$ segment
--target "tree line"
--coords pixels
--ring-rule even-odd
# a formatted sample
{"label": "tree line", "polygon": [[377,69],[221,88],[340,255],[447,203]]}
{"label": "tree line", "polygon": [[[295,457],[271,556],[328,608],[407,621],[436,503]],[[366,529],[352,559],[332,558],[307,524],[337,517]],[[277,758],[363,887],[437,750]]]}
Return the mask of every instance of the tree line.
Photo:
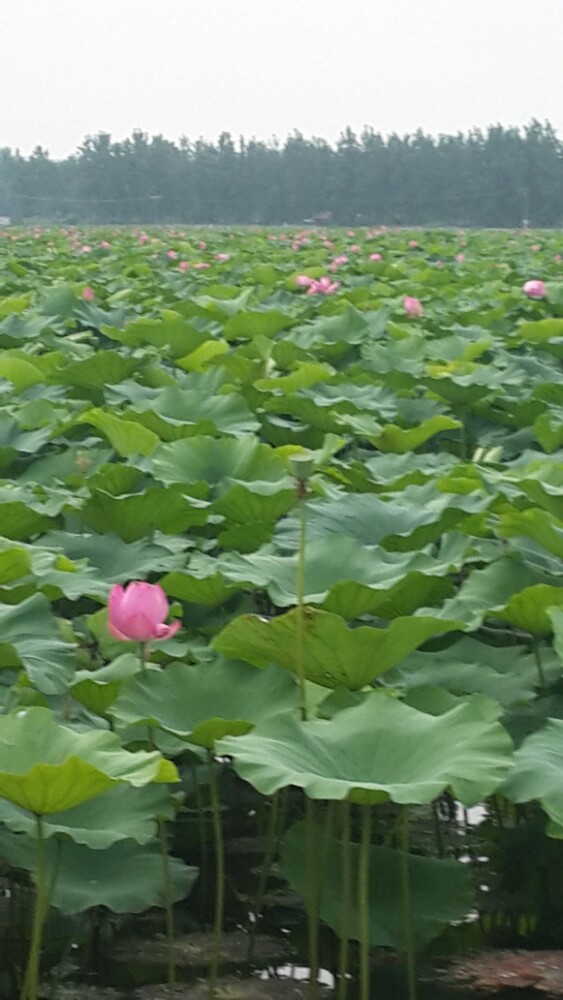
{"label": "tree line", "polygon": [[7,215],[15,222],[118,224],[242,224],[275,225],[306,223],[356,225],[446,225],[488,227],[516,227],[527,219],[532,227],[563,226],[563,144],[550,124],[534,120],[522,129],[496,125],[464,134],[432,136],[420,130],[411,135],[384,137],[369,126],[358,135],[348,126],[333,145],[320,138],[306,138],[297,130],[284,141],[234,140],[227,131],[215,142],[183,138],[177,143],[136,130],[125,141],[114,141],[107,132],[87,137],[72,156],[56,161],[39,145],[28,158],[8,148],[0,149],[0,216]]}

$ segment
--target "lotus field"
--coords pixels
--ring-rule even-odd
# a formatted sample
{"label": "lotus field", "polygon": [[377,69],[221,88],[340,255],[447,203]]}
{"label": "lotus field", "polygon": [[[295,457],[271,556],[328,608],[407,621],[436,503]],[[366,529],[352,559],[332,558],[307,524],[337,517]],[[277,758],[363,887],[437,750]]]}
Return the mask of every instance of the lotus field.
{"label": "lotus field", "polygon": [[[463,929],[489,927],[502,843],[535,830],[534,850],[554,859],[551,877],[559,880],[563,831],[563,243],[559,233],[359,230],[71,230],[7,230],[0,234],[0,872],[7,892],[0,902],[0,995],[35,1000],[56,976],[81,974],[118,953],[125,935],[140,940],[147,920],[164,956],[162,997],[186,977],[179,944],[211,936],[206,965],[184,995],[254,997],[228,966],[228,940],[239,935],[238,971],[259,968],[265,929],[284,948],[288,940],[272,930],[276,905],[310,981],[296,996],[376,997],[380,965],[395,954],[400,996],[416,997],[418,967]],[[547,924],[543,907],[514,885],[497,906],[497,921],[523,939]],[[460,821],[477,804],[480,826],[464,829],[486,855],[460,858]],[[249,841],[255,850],[243,892],[236,879]]]}

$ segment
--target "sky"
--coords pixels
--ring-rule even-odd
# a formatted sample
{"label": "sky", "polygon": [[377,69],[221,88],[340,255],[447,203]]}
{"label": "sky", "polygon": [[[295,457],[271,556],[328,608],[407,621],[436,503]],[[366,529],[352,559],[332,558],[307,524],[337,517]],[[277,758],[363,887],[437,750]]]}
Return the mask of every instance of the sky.
{"label": "sky", "polygon": [[366,123],[385,134],[413,132],[419,127],[432,134],[453,133],[491,124],[521,125],[534,118],[549,120],[563,139],[563,0],[199,0],[4,0],[0,5],[0,147],[18,148],[25,156],[39,143],[56,159],[73,153],[86,135],[104,131],[121,140],[137,128],[175,141],[182,137],[216,139],[223,130],[237,136],[283,139],[295,129],[333,141],[348,124],[359,132]]}

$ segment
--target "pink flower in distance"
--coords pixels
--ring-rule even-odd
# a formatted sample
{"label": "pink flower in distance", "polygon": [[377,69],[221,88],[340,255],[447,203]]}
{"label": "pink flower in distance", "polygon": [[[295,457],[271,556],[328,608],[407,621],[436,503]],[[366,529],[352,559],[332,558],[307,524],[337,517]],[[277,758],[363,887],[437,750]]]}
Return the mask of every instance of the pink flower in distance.
{"label": "pink flower in distance", "polygon": [[201,250],[205,250],[207,246],[206,242],[202,241],[201,240],[198,244],[198,248]]}
{"label": "pink flower in distance", "polygon": [[459,253],[455,255],[455,261],[459,263],[463,263],[465,259],[465,255],[463,253]]}
{"label": "pink flower in distance", "polygon": [[82,253],[87,254],[91,253],[92,252],[92,248],[88,245],[84,245],[81,247]]}
{"label": "pink flower in distance", "polygon": [[547,296],[547,288],[545,284],[542,280],[535,279],[526,281],[522,287],[522,290],[528,298],[537,299],[541,299]]}
{"label": "pink flower in distance", "polygon": [[115,638],[126,641],[134,641],[146,643],[154,639],[168,639],[177,632],[181,624],[178,619],[167,626],[164,622],[169,612],[168,600],[160,585],[143,582],[131,582],[124,588],[119,584],[114,585],[110,591],[108,605],[108,629]]}
{"label": "pink flower in distance", "polygon": [[423,313],[423,307],[420,301],[415,297],[405,296],[403,302],[404,311],[411,317],[420,317]]}
{"label": "pink flower in distance", "polygon": [[328,276],[325,276],[317,280],[312,280],[307,291],[307,295],[318,294],[332,294],[339,288],[339,282],[332,282]]}
{"label": "pink flower in distance", "polygon": [[555,254],[553,258],[556,263],[557,261],[557,263],[561,262],[562,258],[561,254]]}
{"label": "pink flower in distance", "polygon": [[189,271],[188,270],[190,266],[188,261],[182,260],[179,264],[179,270],[183,272]]}
{"label": "pink flower in distance", "polygon": [[381,261],[383,256],[379,253],[376,252],[369,255],[369,260],[374,262]]}
{"label": "pink flower in distance", "polygon": [[350,246],[350,251],[356,253],[360,252],[360,246],[356,244],[354,244]]}
{"label": "pink flower in distance", "polygon": [[407,243],[410,248],[414,248],[418,247],[418,242],[415,240],[411,240]]}
{"label": "pink flower in distance", "polygon": [[531,246],[531,250],[536,253],[540,251],[541,247],[539,244],[534,244],[532,245]]}
{"label": "pink flower in distance", "polygon": [[84,300],[89,302],[94,300],[95,294],[92,288],[88,286],[83,289],[82,296]]}
{"label": "pink flower in distance", "polygon": [[177,251],[171,249],[167,251],[167,255],[168,259],[173,260],[177,259],[178,255]]}
{"label": "pink flower in distance", "polygon": [[100,248],[105,250],[110,249],[110,245],[111,246],[109,242],[104,240],[100,244]]}
{"label": "pink flower in distance", "polygon": [[227,253],[218,253],[216,254],[215,255],[215,260],[219,262],[224,262],[229,260],[231,256]]}
{"label": "pink flower in distance", "polygon": [[194,265],[194,269],[208,269],[211,265],[207,262],[199,261],[201,262],[196,262]]}
{"label": "pink flower in distance", "polygon": [[302,274],[296,276],[296,285],[299,287],[309,287],[312,283],[314,279],[313,279],[306,275]]}

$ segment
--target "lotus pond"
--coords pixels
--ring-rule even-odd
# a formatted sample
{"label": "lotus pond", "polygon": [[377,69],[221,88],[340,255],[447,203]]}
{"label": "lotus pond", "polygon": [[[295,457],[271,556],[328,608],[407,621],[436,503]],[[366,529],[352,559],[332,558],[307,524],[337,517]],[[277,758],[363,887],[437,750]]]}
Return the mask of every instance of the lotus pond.
{"label": "lotus pond", "polygon": [[[9,229],[0,234],[0,991],[3,1000],[100,996],[246,998],[462,997],[511,985],[523,995],[563,995],[560,952],[563,933],[563,236],[556,232],[161,230]],[[491,946],[504,949],[472,964],[468,952]]]}

